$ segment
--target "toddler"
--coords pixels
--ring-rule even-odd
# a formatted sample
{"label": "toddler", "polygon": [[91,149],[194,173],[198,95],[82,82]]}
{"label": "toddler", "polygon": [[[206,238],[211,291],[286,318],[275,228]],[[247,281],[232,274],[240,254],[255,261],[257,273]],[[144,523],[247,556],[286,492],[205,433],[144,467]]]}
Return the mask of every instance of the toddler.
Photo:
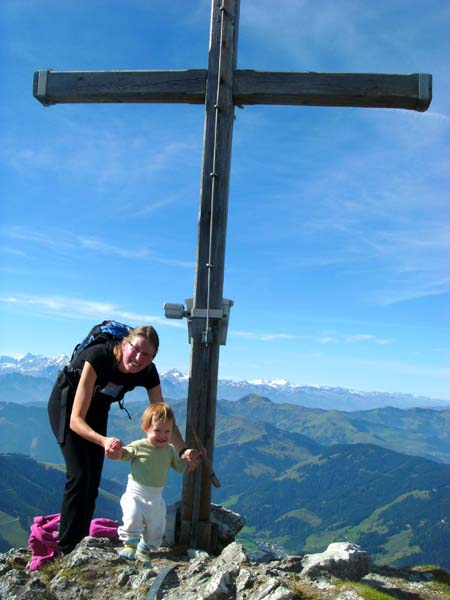
{"label": "toddler", "polygon": [[124,545],[119,555],[129,560],[137,559],[147,567],[151,567],[150,551],[157,548],[161,545],[166,523],[166,505],[161,493],[166,483],[168,470],[172,468],[179,472],[185,472],[188,462],[181,457],[186,449],[181,450],[179,456],[170,441],[175,424],[175,418],[172,410],[166,403],[158,402],[149,406],[143,414],[141,424],[147,438],[134,441],[122,448],[121,454],[116,458],[123,461],[130,461],[131,472],[128,478],[127,488],[120,501],[123,514],[123,525],[118,528],[118,534]]}

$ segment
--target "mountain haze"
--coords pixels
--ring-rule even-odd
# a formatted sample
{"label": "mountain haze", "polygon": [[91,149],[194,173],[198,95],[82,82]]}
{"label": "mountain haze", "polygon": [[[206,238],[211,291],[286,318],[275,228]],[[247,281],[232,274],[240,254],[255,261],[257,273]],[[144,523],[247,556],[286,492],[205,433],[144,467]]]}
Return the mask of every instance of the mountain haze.
{"label": "mountain haze", "polygon": [[[387,406],[402,408],[421,407],[450,407],[450,402],[442,400],[408,394],[358,391],[338,387],[322,386],[293,385],[286,381],[260,382],[218,380],[218,398],[234,401],[251,394],[255,394],[269,398],[276,403],[290,403],[312,408],[334,409],[347,411],[364,410]],[[20,385],[25,386],[25,381],[18,376],[48,379],[51,383],[55,380],[57,373],[68,361],[69,357],[63,354],[54,358],[30,354],[17,358],[0,355],[0,401],[29,402],[31,397],[36,396],[32,381],[28,381],[27,391],[21,397],[18,389]],[[176,369],[160,374],[164,397],[175,399],[186,399],[188,392],[188,377]],[[48,394],[43,395],[42,399],[46,401]],[[3,388],[8,388],[8,397]],[[130,396],[136,397],[136,392]],[[9,375],[5,382],[5,375]]]}

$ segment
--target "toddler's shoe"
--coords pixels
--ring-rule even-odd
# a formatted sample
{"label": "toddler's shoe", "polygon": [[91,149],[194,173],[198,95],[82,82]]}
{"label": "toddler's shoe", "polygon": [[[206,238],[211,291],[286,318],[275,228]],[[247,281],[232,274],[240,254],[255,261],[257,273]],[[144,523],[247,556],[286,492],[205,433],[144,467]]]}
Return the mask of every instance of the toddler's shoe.
{"label": "toddler's shoe", "polygon": [[138,543],[136,554],[136,558],[144,567],[151,568],[152,566],[150,559],[150,549],[142,540]]}
{"label": "toddler's shoe", "polygon": [[135,544],[125,544],[122,550],[118,552],[120,556],[128,560],[134,560],[136,556],[137,545]]}

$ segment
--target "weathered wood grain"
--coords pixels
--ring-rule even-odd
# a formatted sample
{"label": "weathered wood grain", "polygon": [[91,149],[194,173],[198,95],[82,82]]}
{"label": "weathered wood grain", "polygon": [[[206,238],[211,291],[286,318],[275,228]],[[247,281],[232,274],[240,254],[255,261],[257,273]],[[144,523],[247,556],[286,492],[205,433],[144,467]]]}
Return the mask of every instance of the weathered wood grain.
{"label": "weathered wood grain", "polygon": [[[203,70],[165,71],[41,71],[34,73],[33,94],[39,101],[45,105],[64,103],[181,103],[204,104],[205,98],[207,71]],[[46,85],[42,84],[46,77]]]}
{"label": "weathered wood grain", "polygon": [[[234,70],[233,75],[233,103],[239,105],[254,105],[259,104],[286,105],[397,108],[421,111],[426,111],[432,99],[432,76],[427,74],[413,74],[403,75],[381,74],[313,73],[265,72],[249,70]],[[205,104],[207,79],[207,70],[178,71],[93,71],[89,72],[39,71],[34,74],[33,95],[45,105],[61,103],[176,103]]]}
{"label": "weathered wood grain", "polygon": [[411,74],[407,75],[377,74],[317,73],[264,72],[248,70],[237,70],[234,75],[234,87],[233,94],[235,103],[243,105],[255,104],[360,107],[375,107],[398,108],[425,111],[431,102],[432,92],[432,76],[427,74]]}

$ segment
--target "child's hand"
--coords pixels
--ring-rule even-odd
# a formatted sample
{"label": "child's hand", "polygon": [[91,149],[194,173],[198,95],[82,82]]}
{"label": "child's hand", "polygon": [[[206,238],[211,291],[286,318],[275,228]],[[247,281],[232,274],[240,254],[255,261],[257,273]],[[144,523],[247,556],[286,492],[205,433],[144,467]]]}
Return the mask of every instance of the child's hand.
{"label": "child's hand", "polygon": [[188,471],[191,472],[195,470],[199,465],[201,461],[201,455],[199,451],[195,449],[186,449],[181,458],[186,459],[188,466]]}
{"label": "child's hand", "polygon": [[104,448],[106,457],[112,459],[117,459],[121,457],[122,453],[122,441],[116,438],[107,438]]}

